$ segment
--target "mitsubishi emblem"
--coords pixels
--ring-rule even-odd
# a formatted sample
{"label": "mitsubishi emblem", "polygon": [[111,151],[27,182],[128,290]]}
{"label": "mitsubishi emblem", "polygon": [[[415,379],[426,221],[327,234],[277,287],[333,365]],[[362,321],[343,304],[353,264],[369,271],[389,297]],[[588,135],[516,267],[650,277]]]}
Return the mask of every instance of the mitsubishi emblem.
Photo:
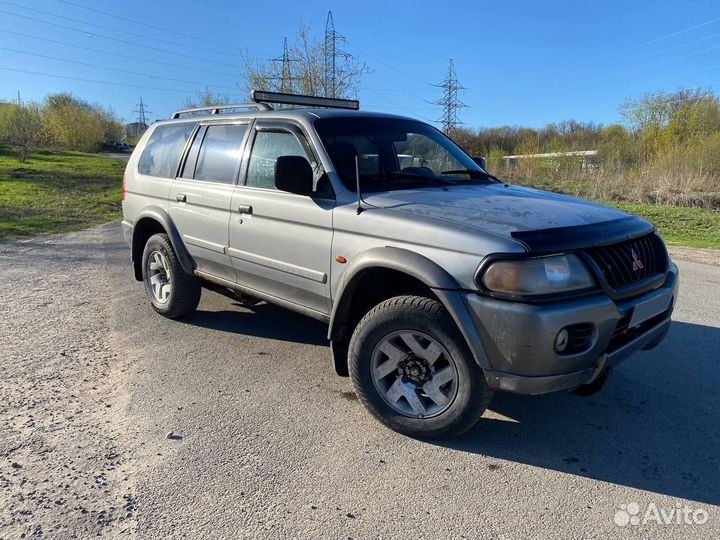
{"label": "mitsubishi emblem", "polygon": [[633,264],[632,269],[637,272],[645,267],[643,263],[638,256],[634,248],[631,248],[631,253],[633,260]]}

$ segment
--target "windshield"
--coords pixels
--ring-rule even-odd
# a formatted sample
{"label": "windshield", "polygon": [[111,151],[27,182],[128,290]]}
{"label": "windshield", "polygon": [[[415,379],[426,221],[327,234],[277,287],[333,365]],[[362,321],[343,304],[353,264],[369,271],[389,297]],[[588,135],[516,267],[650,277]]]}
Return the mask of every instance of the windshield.
{"label": "windshield", "polygon": [[489,182],[496,181],[458,146],[436,129],[424,123],[410,120],[364,117],[336,117],[318,119],[315,123],[316,129],[344,185],[351,190],[356,190],[356,170],[355,162],[357,157],[361,191],[378,191]]}

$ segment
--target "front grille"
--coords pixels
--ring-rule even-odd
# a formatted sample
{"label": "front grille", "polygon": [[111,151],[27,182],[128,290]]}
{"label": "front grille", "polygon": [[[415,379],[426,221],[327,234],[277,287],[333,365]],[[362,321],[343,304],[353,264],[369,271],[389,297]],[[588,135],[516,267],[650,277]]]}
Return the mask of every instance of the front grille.
{"label": "front grille", "polygon": [[587,249],[587,253],[599,267],[605,279],[610,287],[615,290],[647,279],[666,272],[668,261],[667,254],[661,239],[653,233],[643,237],[611,245]]}

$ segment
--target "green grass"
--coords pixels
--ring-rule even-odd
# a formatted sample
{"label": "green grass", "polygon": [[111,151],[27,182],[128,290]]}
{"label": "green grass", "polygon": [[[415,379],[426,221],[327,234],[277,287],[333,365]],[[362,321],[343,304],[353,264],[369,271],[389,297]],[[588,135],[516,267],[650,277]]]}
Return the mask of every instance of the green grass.
{"label": "green grass", "polygon": [[639,215],[654,223],[663,238],[668,244],[698,248],[709,248],[720,249],[720,211],[696,207],[686,207],[664,206],[623,202],[605,202],[605,203],[630,213]]}
{"label": "green grass", "polygon": [[[12,148],[0,146],[0,240],[22,238],[40,234],[73,231],[119,218],[121,213],[121,180],[125,163],[93,154],[65,151],[38,150],[31,152],[26,163],[19,163]],[[720,249],[720,211],[693,207],[680,207],[612,201],[599,201],[627,212],[640,215],[653,222],[668,243],[682,246]],[[559,191],[558,186],[540,182],[532,182],[535,187]]]}
{"label": "green grass", "polygon": [[[627,186],[620,186],[614,191],[610,191],[602,199],[594,199],[596,202],[614,207],[629,213],[639,215],[652,222],[668,244],[697,248],[709,248],[720,249],[720,209],[689,206],[676,206],[646,203],[627,202],[630,190]],[[591,199],[591,189],[580,180],[569,182],[564,182],[552,179],[516,179],[512,182],[539,189]]]}
{"label": "green grass", "polygon": [[98,155],[67,151],[35,150],[30,153],[25,163],[20,163],[17,159],[14,149],[0,146],[0,240],[17,239],[47,233],[57,233],[77,230],[119,218],[121,213],[122,176],[125,163]]}

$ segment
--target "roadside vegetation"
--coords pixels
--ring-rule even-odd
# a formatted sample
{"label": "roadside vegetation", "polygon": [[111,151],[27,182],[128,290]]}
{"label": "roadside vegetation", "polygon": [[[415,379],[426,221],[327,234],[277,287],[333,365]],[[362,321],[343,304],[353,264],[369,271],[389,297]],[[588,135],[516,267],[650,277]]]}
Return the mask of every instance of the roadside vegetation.
{"label": "roadside vegetation", "polygon": [[[452,137],[471,154],[486,156],[489,170],[509,182],[594,200],[643,216],[655,223],[668,243],[699,247],[720,248],[720,101],[712,92],[699,90],[680,90],[673,93],[648,94],[622,103],[619,113],[626,123],[607,126],[570,120],[538,129],[508,126],[475,130],[457,129]],[[580,157],[562,155],[543,158],[520,158],[511,161],[504,156],[573,152],[597,149],[598,154],[588,159],[584,168]]]}
{"label": "roadside vegetation", "polygon": [[105,145],[110,145],[121,140],[123,135],[123,126],[111,111],[99,105],[93,105],[68,93],[48,95],[42,103],[0,103],[0,144],[16,146],[15,158],[20,162],[24,162],[33,148],[49,148],[87,152],[97,151]]}
{"label": "roadside vegetation", "polygon": [[[0,146],[0,240],[16,239],[46,233],[58,233],[76,230],[120,218],[122,178],[125,163],[95,154],[59,150],[22,150],[16,147]],[[18,162],[18,153],[25,151],[24,163]]]}

